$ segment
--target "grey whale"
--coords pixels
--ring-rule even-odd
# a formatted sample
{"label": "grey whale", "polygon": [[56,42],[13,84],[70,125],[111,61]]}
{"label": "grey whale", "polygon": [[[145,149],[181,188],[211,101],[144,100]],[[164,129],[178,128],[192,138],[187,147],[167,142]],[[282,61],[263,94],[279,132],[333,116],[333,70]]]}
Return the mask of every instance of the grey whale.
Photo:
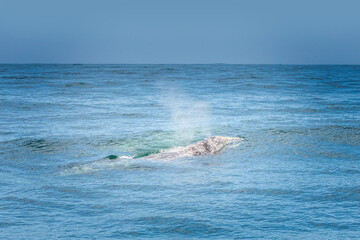
{"label": "grey whale", "polygon": [[159,153],[149,155],[141,158],[144,159],[154,161],[167,161],[176,159],[181,158],[194,156],[205,155],[215,154],[221,151],[227,145],[241,142],[244,139],[237,137],[211,136],[187,146],[183,147],[176,147],[164,150]]}
{"label": "grey whale", "polygon": [[238,137],[211,136],[187,146],[183,147],[176,147],[168,149],[163,150],[158,153],[151,154],[140,158],[136,158],[129,156],[121,156],[111,155],[101,159],[87,163],[71,165],[66,168],[65,173],[85,173],[102,170],[109,169],[119,168],[120,169],[127,168],[136,167],[136,162],[133,161],[137,159],[141,161],[158,162],[164,162],[187,157],[206,155],[217,154],[228,145],[240,143],[243,139]]}

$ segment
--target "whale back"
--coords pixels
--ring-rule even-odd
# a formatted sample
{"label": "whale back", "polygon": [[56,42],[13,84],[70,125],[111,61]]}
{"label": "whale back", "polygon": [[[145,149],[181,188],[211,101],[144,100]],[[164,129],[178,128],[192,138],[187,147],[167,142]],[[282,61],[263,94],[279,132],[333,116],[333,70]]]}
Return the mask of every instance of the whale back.
{"label": "whale back", "polygon": [[219,136],[211,136],[185,147],[180,147],[168,149],[160,153],[154,154],[144,157],[144,159],[151,160],[172,160],[178,158],[203,155],[215,154],[222,150],[228,144],[241,141],[241,138],[234,138]]}

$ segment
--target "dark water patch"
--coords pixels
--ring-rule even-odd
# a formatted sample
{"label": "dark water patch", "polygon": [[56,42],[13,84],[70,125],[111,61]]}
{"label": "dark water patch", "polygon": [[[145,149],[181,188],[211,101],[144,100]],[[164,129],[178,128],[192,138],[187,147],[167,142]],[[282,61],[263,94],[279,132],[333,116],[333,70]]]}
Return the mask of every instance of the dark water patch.
{"label": "dark water patch", "polygon": [[5,209],[17,209],[15,210],[23,209],[24,205],[27,209],[34,210],[38,212],[43,212],[43,213],[48,211],[48,209],[58,209],[69,210],[74,208],[73,204],[60,203],[53,201],[49,201],[36,199],[25,197],[19,197],[10,196],[2,198],[1,197],[1,201],[4,201],[5,205]]}
{"label": "dark water patch", "polygon": [[154,85],[150,83],[141,83],[143,84],[139,84],[139,86],[147,87],[151,87]]}
{"label": "dark water patch", "polygon": [[138,73],[136,72],[132,72],[125,70],[113,70],[111,71],[110,72],[110,73],[118,75],[134,75]]}
{"label": "dark water patch", "polygon": [[52,154],[56,154],[61,153],[72,148],[74,148],[74,141],[63,139],[64,140],[56,139],[34,138],[17,138],[17,139],[5,141],[2,142],[3,146],[6,146],[7,150],[17,149],[17,151],[22,152],[25,150],[29,150],[31,152],[35,153]]}
{"label": "dark water patch", "polygon": [[358,229],[360,226],[360,224],[343,222],[344,223],[338,222],[323,222],[319,221],[313,222],[315,221],[310,221],[307,225],[307,226],[318,229],[318,230],[322,229],[327,230],[331,229],[335,229],[339,231],[343,230],[352,229]]}
{"label": "dark water patch", "polygon": [[253,84],[246,84],[246,86],[251,87],[260,88],[271,89],[278,88],[278,86],[274,85],[267,85]]}
{"label": "dark water patch", "polygon": [[62,146],[58,144],[58,142],[51,141],[44,139],[33,139],[31,140],[26,140],[21,143],[22,146],[27,148],[31,150],[36,152],[51,153],[59,150],[59,147]]}
{"label": "dark water patch", "polygon": [[[87,189],[82,186],[66,186],[47,185],[43,185],[38,191],[42,193],[44,196],[53,198],[55,196],[60,199],[66,200],[77,199],[97,199],[105,196],[101,189],[95,191],[92,189]],[[64,208],[69,209],[74,209],[71,204],[65,204]],[[67,201],[63,203],[68,203]]]}
{"label": "dark water patch", "polygon": [[172,68],[164,68],[160,69],[160,71],[171,72],[173,72],[177,70],[178,69]]}
{"label": "dark water patch", "polygon": [[118,114],[123,117],[136,118],[146,118],[151,117],[151,115],[142,113],[120,113],[122,114]]}
{"label": "dark water patch", "polygon": [[317,100],[324,100],[324,98],[317,97],[313,97],[312,99]]}
{"label": "dark water patch", "polygon": [[356,174],[360,176],[360,170],[354,169],[347,169],[342,171],[344,172],[342,173],[349,174]]}
{"label": "dark water patch", "polygon": [[127,84],[127,83],[123,81],[107,80],[109,81],[105,81],[104,84],[111,85],[122,86]]}
{"label": "dark water patch", "polygon": [[300,196],[304,194],[304,192],[302,191],[287,189],[270,189],[250,188],[245,188],[241,189],[213,189],[211,190],[217,193],[231,194],[250,195],[255,195],[270,196],[281,197],[285,196],[294,198]]}
{"label": "dark water patch", "polygon": [[337,203],[344,202],[360,202],[360,186],[352,186],[350,187],[346,187],[332,188],[327,191],[320,194],[313,195],[304,197],[305,200],[306,198],[306,201],[319,202],[323,202],[321,203],[328,202],[339,202]]}
{"label": "dark water patch", "polygon": [[359,174],[360,172],[360,170],[354,169],[345,169],[338,167],[337,168],[331,169],[326,169],[319,171],[322,173],[320,174],[325,174],[334,176],[338,175],[345,176],[348,174],[352,175],[353,174]]}
{"label": "dark water patch", "polygon": [[[320,113],[325,111],[321,109],[312,108],[308,107],[310,108],[290,108],[286,107],[284,108],[276,109],[275,111],[281,112],[298,113]],[[272,111],[274,110],[272,109],[271,109]]]}
{"label": "dark water patch", "polygon": [[[321,151],[317,151],[317,154],[326,158],[331,159],[356,159],[357,157],[356,155],[349,153],[345,153],[340,151],[332,150],[325,151],[319,150]],[[360,157],[357,158],[360,159]]]}
{"label": "dark water patch", "polygon": [[146,184],[123,184],[119,185],[110,185],[105,188],[110,189],[117,189],[124,190],[139,191],[143,191],[145,192],[150,191],[154,191],[159,192],[167,190],[172,190],[176,189],[176,187],[162,184],[150,184],[152,185]]}
{"label": "dark water patch", "polygon": [[324,78],[318,77],[311,77],[307,78],[303,78],[306,80],[306,79],[313,80],[324,80]]}
{"label": "dark water patch", "polygon": [[62,74],[62,75],[67,76],[73,76],[82,75],[85,73],[79,72],[74,72],[64,71]]}
{"label": "dark water patch", "polygon": [[80,82],[75,82],[73,83],[72,83],[64,85],[66,87],[72,87],[83,86],[90,85],[88,83]]}
{"label": "dark water patch", "polygon": [[14,132],[4,131],[0,131],[0,135],[10,135],[16,133]]}
{"label": "dark water patch", "polygon": [[237,75],[238,76],[230,77],[226,77],[220,80],[226,80],[224,81],[229,80],[231,80],[229,81],[236,80],[233,82],[237,82],[237,80],[242,80],[249,79],[249,76],[245,75],[241,76]]}
{"label": "dark water patch", "polygon": [[[25,79],[40,80],[44,79],[49,80],[56,80],[61,79],[60,77],[48,76],[31,76],[26,75],[22,76],[1,76],[0,78],[6,79],[23,80]],[[5,84],[18,84],[20,83],[25,84],[29,84],[40,83],[42,82],[26,81],[27,82],[22,81],[20,82],[5,82]]]}
{"label": "dark water patch", "polygon": [[228,229],[214,226],[210,221],[204,220],[196,220],[192,218],[178,218],[170,217],[153,216],[149,217],[145,217],[135,220],[140,224],[147,226],[153,226],[151,227],[147,227],[147,230],[156,234],[160,234],[165,233],[170,234],[175,236],[180,235],[189,236],[194,235],[198,237],[206,237],[215,236],[219,234],[228,233]]}
{"label": "dark water patch", "polygon": [[330,107],[326,107],[330,110],[340,110],[338,111],[349,110],[353,108],[356,109],[359,107],[354,107],[340,106],[328,106]]}
{"label": "dark water patch", "polygon": [[316,128],[288,129],[271,129],[267,130],[268,133],[280,136],[281,135],[286,135],[294,137],[294,134],[301,136],[310,136],[315,139],[331,142],[337,143],[341,143],[351,145],[360,145],[360,128],[355,126],[350,126],[328,125],[320,126]]}

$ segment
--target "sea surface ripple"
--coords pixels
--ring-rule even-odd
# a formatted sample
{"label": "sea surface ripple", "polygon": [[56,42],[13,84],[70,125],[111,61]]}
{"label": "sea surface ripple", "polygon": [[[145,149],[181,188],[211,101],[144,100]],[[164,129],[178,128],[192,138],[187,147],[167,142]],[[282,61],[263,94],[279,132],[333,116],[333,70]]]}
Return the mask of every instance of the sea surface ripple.
{"label": "sea surface ripple", "polygon": [[[256,239],[360,239],[360,66],[292,65],[233,65],[221,64],[199,65],[74,65],[31,64],[27,65],[0,65],[0,239]],[[193,157],[166,162],[146,162],[141,157],[173,147],[187,145],[211,135],[242,137],[246,140],[239,145],[229,148],[217,155]],[[103,158],[110,155],[122,156],[115,164],[103,166],[94,165],[84,168],[77,167]]]}

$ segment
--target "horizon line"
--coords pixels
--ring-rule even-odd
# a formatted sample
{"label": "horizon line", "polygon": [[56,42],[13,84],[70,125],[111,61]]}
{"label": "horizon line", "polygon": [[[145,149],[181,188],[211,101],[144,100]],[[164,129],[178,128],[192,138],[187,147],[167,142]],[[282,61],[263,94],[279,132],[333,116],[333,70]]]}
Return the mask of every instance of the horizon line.
{"label": "horizon line", "polygon": [[360,63],[220,63],[222,62],[216,63],[63,63],[59,62],[59,63],[54,62],[44,63],[39,62],[25,63],[12,63],[10,62],[6,63],[0,62],[0,65],[317,65],[321,66],[330,65],[344,65],[359,66],[360,64]]}

